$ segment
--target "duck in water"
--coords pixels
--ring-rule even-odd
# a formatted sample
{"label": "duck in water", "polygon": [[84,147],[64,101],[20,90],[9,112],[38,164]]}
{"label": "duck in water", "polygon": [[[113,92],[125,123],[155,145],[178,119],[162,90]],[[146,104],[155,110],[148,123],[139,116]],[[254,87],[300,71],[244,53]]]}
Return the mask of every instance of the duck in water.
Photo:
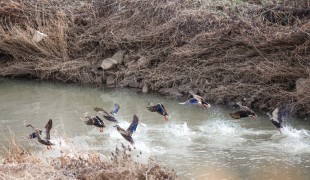
{"label": "duck in water", "polygon": [[91,116],[86,116],[85,118],[89,119],[83,122],[87,125],[93,125],[97,127],[99,127],[99,131],[102,132],[103,132],[103,129],[105,126],[104,122],[97,116],[89,117]]}
{"label": "duck in water", "polygon": [[230,113],[230,116],[235,119],[245,118],[246,117],[250,117],[254,119],[258,117],[257,116],[253,110],[246,106],[244,106],[240,103],[242,102],[239,102],[234,105],[235,106],[239,107],[239,110],[233,113]]}
{"label": "duck in water", "polygon": [[278,109],[280,108],[277,108],[273,110],[272,113],[268,112],[266,113],[270,119],[272,123],[280,132],[282,135],[282,131],[281,130],[283,129],[282,125],[283,119],[286,113],[286,110],[284,108]]}
{"label": "duck in water", "polygon": [[163,115],[165,120],[167,121],[169,116],[163,104],[157,103],[159,104],[153,105],[152,105],[149,103],[150,106],[146,107],[148,110],[152,112],[156,112],[160,114],[161,115]]}
{"label": "duck in water", "polygon": [[114,117],[118,112],[120,108],[120,105],[116,103],[115,102],[113,110],[109,113],[102,108],[94,108],[94,112],[95,111],[104,115],[102,116],[107,120],[113,122],[118,123],[117,119]]}
{"label": "duck in water", "polygon": [[186,104],[195,105],[199,105],[205,108],[208,108],[212,106],[205,100],[200,96],[195,94],[192,92],[190,92],[190,93],[192,97],[193,98],[191,98],[184,102],[178,103],[181,104]]}
{"label": "duck in water", "polygon": [[129,142],[133,145],[134,145],[134,140],[133,142],[132,134],[136,131],[139,121],[138,117],[135,115],[133,115],[133,119],[130,125],[127,129],[128,130],[125,130],[118,125],[113,126],[116,127],[118,132]]}
{"label": "duck in water", "polygon": [[37,138],[39,143],[46,145],[47,147],[47,149],[51,149],[51,146],[54,145],[56,145],[51,142],[50,141],[50,131],[52,127],[52,119],[49,119],[49,120],[44,129],[42,130],[35,128],[30,124],[29,124],[25,127],[30,127],[35,131],[29,135],[29,139],[32,139]]}

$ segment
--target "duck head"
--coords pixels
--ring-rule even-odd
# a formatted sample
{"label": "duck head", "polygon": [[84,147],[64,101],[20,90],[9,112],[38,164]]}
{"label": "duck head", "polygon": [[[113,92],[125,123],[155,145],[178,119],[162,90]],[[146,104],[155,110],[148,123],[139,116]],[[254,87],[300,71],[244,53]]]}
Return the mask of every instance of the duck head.
{"label": "duck head", "polygon": [[120,131],[125,131],[118,125],[113,126],[116,127],[117,131],[122,132]]}
{"label": "duck head", "polygon": [[118,125],[112,126],[117,128],[117,129],[121,127],[117,124]]}

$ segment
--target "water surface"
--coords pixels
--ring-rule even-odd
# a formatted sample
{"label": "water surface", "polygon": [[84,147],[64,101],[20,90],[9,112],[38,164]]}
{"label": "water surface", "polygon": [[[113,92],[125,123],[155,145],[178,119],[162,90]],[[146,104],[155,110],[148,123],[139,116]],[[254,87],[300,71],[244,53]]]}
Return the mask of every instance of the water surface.
{"label": "water surface", "polygon": [[[310,124],[291,117],[285,118],[283,135],[278,132],[264,113],[258,113],[259,118],[255,121],[250,119],[232,120],[229,116],[229,112],[235,111],[233,108],[213,105],[209,110],[198,107],[180,105],[178,100],[170,100],[154,94],[141,94],[129,89],[113,89],[95,88],[69,84],[38,82],[23,80],[16,80],[0,79],[0,110],[1,114],[0,121],[0,141],[2,145],[0,156],[4,156],[9,138],[14,137],[23,145],[35,149],[38,156],[60,156],[60,150],[73,152],[94,150],[107,156],[122,143],[129,145],[116,130],[111,122],[106,122],[107,127],[102,134],[98,128],[85,125],[82,120],[85,112],[89,115],[99,115],[93,111],[93,107],[102,107],[109,111],[112,109],[114,103],[119,103],[121,108],[117,117],[120,127],[127,128],[135,113],[143,124],[139,125],[134,137],[137,155],[141,150],[142,155],[134,156],[137,161],[144,162],[149,158],[153,158],[162,165],[175,169],[181,179],[308,179],[310,175]],[[43,155],[41,151],[46,148],[34,140],[29,141],[26,137],[31,132],[31,128],[25,128],[26,124],[30,123],[39,128],[43,128],[49,118],[53,119],[52,140],[57,146]],[[170,116],[169,122],[165,122],[162,116],[150,112],[145,108],[149,102],[163,103],[166,107]]]}

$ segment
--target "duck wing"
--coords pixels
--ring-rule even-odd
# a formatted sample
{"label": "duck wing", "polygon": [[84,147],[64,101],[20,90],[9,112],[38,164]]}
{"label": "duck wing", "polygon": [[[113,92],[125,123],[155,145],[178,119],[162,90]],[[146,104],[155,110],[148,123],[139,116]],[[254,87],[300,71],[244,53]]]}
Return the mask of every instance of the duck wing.
{"label": "duck wing", "polygon": [[26,127],[30,127],[35,131],[36,131],[35,127],[30,124],[27,124]]}
{"label": "duck wing", "polygon": [[240,111],[247,112],[249,114],[255,115],[256,116],[255,112],[250,108],[246,106],[240,105],[239,108],[240,106]]}
{"label": "duck wing", "polygon": [[105,127],[105,125],[103,121],[97,116],[96,115],[93,119],[94,123],[95,126],[100,127]]}
{"label": "duck wing", "polygon": [[283,106],[279,108],[277,108],[272,112],[272,116],[274,120],[280,124],[282,123],[284,118],[288,113],[288,106]]}
{"label": "duck wing", "polygon": [[126,131],[117,125],[116,124],[117,130],[122,136],[124,138],[128,141],[132,143],[134,143],[133,140],[132,135],[131,137],[132,134],[127,131]]}
{"label": "duck wing", "polygon": [[120,108],[120,105],[116,103],[114,105],[114,109],[109,113],[112,115],[116,115],[118,112]]}
{"label": "duck wing", "polygon": [[108,115],[110,114],[102,108],[95,107],[94,110],[95,111],[100,113],[104,113]]}
{"label": "duck wing", "polygon": [[252,114],[251,111],[242,109],[243,110],[236,111],[238,112],[230,113],[230,116],[235,119],[239,119],[242,118],[247,117]]}
{"label": "duck wing", "polygon": [[126,135],[122,134],[121,134],[123,137],[124,138],[128,141],[133,144],[134,142],[131,136]]}
{"label": "duck wing", "polygon": [[196,94],[192,91],[190,91],[189,94],[190,94],[194,97],[192,98],[199,99],[204,99],[202,97]]}
{"label": "duck wing", "polygon": [[240,116],[240,112],[233,112],[235,113],[230,113],[230,116],[235,119],[240,119],[241,117]]}
{"label": "duck wing", "polygon": [[272,115],[272,120],[278,123],[280,123],[280,120],[282,123],[282,116],[280,119],[280,113],[279,108],[277,108],[273,110]]}
{"label": "duck wing", "polygon": [[102,108],[96,108],[98,107],[94,108],[94,111],[101,113],[102,113],[106,114],[102,116],[107,120],[113,122],[117,122],[115,123],[119,122],[114,118],[112,112],[115,110],[111,111],[111,114],[110,114]]}
{"label": "duck wing", "polygon": [[89,119],[87,120],[86,120],[83,122],[87,125],[94,125],[94,120],[90,117],[88,116],[84,117]]}
{"label": "duck wing", "polygon": [[118,123],[118,122],[115,117],[112,116],[108,114],[109,115],[103,115],[104,118],[109,121],[113,122]]}
{"label": "duck wing", "polygon": [[165,116],[166,115],[168,115],[168,114],[164,105],[162,104],[158,104],[160,105],[161,113],[159,113]]}
{"label": "duck wing", "polygon": [[42,132],[43,134],[42,133],[43,137],[47,140],[50,140],[50,131],[52,127],[52,123],[53,125],[52,120],[53,119],[49,119],[49,120]]}
{"label": "duck wing", "polygon": [[145,107],[151,112],[156,112],[157,110],[157,105],[153,106],[151,106]]}
{"label": "duck wing", "polygon": [[241,105],[239,106],[240,110],[250,111],[254,111],[249,108],[249,107]]}
{"label": "duck wing", "polygon": [[179,103],[180,104],[193,104],[194,105],[199,104],[200,101],[195,98],[191,98],[187,100],[187,101]]}
{"label": "duck wing", "polygon": [[51,140],[47,139],[44,138],[43,140],[38,132],[37,131],[36,135],[37,135],[38,142],[42,143],[40,144],[49,145],[47,146],[52,145],[56,145],[53,143],[49,141]]}
{"label": "duck wing", "polygon": [[133,139],[131,135],[126,135],[128,134],[124,135],[126,134],[121,134],[126,140],[133,144],[134,143]]}
{"label": "duck wing", "polygon": [[130,125],[127,130],[127,133],[131,135],[132,134],[135,132],[138,125],[139,121],[138,117],[134,114],[133,117],[133,119]]}

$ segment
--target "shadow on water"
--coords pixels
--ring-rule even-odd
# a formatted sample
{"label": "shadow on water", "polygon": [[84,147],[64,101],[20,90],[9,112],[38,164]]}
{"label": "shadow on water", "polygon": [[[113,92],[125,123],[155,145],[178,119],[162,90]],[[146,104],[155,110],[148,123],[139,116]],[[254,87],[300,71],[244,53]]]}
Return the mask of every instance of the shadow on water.
{"label": "shadow on water", "polygon": [[[86,111],[90,115],[96,115],[92,108],[97,107],[102,107],[109,111],[116,102],[120,104],[121,108],[117,117],[120,126],[127,128],[132,119],[132,115],[136,114],[144,125],[139,125],[134,136],[136,150],[133,155],[136,161],[147,162],[149,158],[153,158],[160,163],[176,170],[181,179],[272,179],[307,179],[310,174],[310,162],[309,158],[310,152],[310,126],[308,122],[298,121],[291,117],[285,119],[283,135],[279,133],[263,113],[258,113],[259,118],[255,121],[250,119],[232,120],[228,113],[234,110],[228,107],[214,105],[208,109],[181,105],[175,100],[169,100],[154,94],[141,94],[129,89],[121,89],[117,90],[101,88],[93,88],[71,84],[52,83],[28,81],[0,79],[0,105],[1,145],[6,146],[8,141],[5,137],[15,136],[20,143],[37,151],[38,156],[48,156],[57,157],[63,152],[95,151],[108,156],[113,151],[123,143],[127,146],[128,144],[116,130],[113,123],[107,122],[104,132],[100,133],[98,128],[85,125],[81,119]],[[35,141],[30,141],[25,137],[32,131],[24,126],[30,123],[42,129],[49,118],[53,119],[52,140],[56,145],[54,149],[44,154],[40,153],[42,146]],[[164,121],[163,117],[156,113],[152,113],[146,110],[147,102],[164,103],[170,116],[169,122]]]}

